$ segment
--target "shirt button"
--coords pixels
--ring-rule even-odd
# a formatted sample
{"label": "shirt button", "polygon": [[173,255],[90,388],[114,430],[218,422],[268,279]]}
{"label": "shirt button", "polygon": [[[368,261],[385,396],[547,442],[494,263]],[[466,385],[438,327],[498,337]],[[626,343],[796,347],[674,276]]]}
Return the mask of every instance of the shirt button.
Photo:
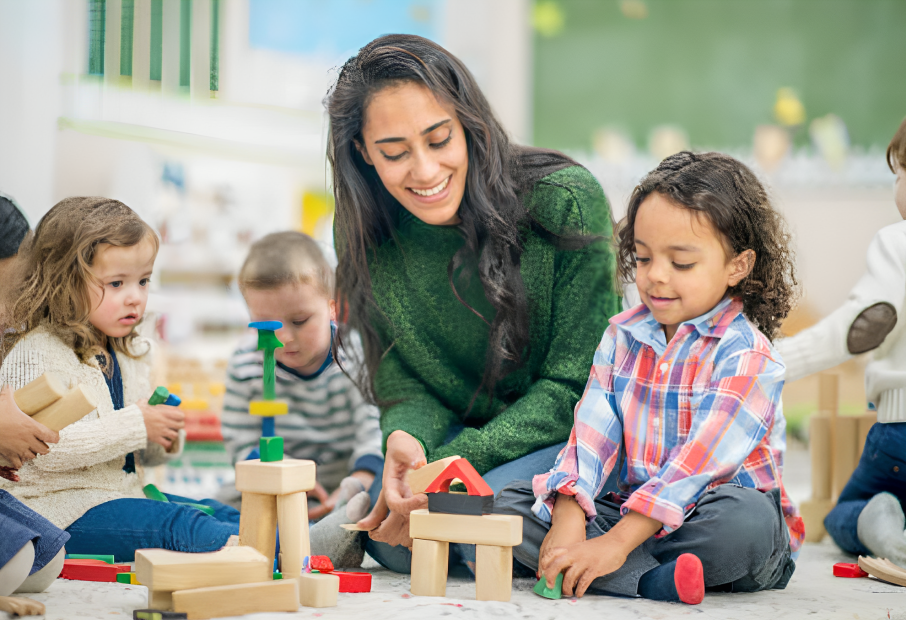
{"label": "shirt button", "polygon": [[658,427],[659,425],[659,418],[654,418],[652,422],[652,423],[654,427]]}
{"label": "shirt button", "polygon": [[665,372],[667,371],[669,367],[668,363],[665,362],[665,363],[660,364],[659,368],[661,372]]}

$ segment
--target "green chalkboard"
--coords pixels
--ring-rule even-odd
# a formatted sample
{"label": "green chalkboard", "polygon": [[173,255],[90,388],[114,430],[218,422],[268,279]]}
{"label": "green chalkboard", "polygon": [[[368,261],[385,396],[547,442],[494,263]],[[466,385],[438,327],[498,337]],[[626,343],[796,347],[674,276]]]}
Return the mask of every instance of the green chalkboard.
{"label": "green chalkboard", "polygon": [[562,14],[563,28],[555,35],[535,33],[534,88],[534,143],[551,148],[590,149],[594,130],[611,125],[625,130],[640,147],[644,147],[653,126],[674,123],[686,130],[694,147],[739,148],[751,145],[755,126],[773,121],[773,107],[779,87],[795,88],[810,119],[832,113],[841,117],[848,127],[852,143],[863,147],[886,146],[906,112],[906,0],[536,0],[536,6],[546,1]]}

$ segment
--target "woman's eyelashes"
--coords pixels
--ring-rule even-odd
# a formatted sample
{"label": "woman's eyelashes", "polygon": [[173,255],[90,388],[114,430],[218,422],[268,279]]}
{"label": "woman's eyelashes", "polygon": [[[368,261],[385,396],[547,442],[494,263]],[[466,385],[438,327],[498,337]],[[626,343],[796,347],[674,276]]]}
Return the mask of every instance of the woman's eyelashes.
{"label": "woman's eyelashes", "polygon": [[[453,131],[451,129],[446,137],[438,142],[429,142],[428,146],[433,149],[441,149],[447,146],[451,142]],[[393,162],[401,160],[410,151],[403,151],[402,153],[390,155],[382,150],[381,151],[382,156],[387,160]]]}

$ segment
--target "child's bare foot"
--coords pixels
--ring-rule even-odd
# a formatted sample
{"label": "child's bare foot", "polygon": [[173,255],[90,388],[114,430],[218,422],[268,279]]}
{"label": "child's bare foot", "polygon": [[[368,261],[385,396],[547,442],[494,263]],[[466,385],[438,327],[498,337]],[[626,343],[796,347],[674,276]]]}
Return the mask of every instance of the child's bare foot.
{"label": "child's bare foot", "polygon": [[11,597],[0,597],[0,610],[16,616],[41,615],[45,615],[45,606],[41,603],[27,598]]}

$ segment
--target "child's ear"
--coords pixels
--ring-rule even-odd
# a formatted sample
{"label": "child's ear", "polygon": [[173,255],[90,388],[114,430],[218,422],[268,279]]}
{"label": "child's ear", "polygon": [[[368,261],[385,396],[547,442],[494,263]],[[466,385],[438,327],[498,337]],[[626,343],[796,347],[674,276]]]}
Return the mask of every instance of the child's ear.
{"label": "child's ear", "polygon": [[337,305],[335,300],[331,299],[329,302],[329,317],[332,322],[337,322]]}
{"label": "child's ear", "polygon": [[357,140],[354,139],[353,141],[356,148],[367,164],[371,166],[374,166],[373,162],[364,145]]}
{"label": "child's ear", "polygon": [[729,286],[735,286],[741,282],[744,278],[750,274],[754,267],[756,258],[755,252],[751,249],[747,249],[734,257],[731,261],[731,266],[729,280]]}

